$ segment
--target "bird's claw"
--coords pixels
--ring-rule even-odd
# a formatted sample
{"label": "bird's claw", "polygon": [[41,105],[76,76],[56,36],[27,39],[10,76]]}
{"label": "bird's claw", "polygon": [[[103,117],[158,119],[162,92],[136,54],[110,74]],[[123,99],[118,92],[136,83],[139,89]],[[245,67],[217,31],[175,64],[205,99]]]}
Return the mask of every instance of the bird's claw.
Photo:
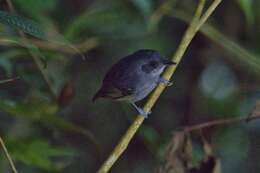
{"label": "bird's claw", "polygon": [[146,112],[141,108],[137,106],[134,102],[131,102],[131,103],[135,108],[138,112],[139,114],[145,118],[148,118],[148,115],[152,113],[150,112],[152,111]]}
{"label": "bird's claw", "polygon": [[162,77],[159,78],[159,83],[161,83],[167,86],[169,86],[173,85],[173,82],[170,81],[165,79]]}
{"label": "bird's claw", "polygon": [[137,110],[139,114],[145,118],[148,118],[148,115],[151,114],[151,111],[147,112],[146,113],[143,109],[139,108]]}

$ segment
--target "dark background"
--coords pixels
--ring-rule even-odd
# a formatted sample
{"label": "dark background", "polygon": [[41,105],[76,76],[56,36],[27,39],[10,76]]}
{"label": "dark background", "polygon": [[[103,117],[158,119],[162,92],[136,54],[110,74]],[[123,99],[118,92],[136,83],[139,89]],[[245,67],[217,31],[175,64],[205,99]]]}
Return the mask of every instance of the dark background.
{"label": "dark background", "polygon": [[[21,45],[7,44],[4,39],[19,41],[20,37],[14,28],[0,24],[0,78],[4,79],[19,76],[18,80],[0,84],[0,126],[1,136],[5,141],[19,172],[34,173],[60,172],[65,173],[88,173],[95,172],[107,157],[133,120],[136,114],[135,110],[127,103],[102,100],[92,103],[91,98],[100,86],[104,75],[110,66],[119,59],[139,49],[147,48],[158,50],[161,54],[171,58],[174,53],[187,26],[185,19],[192,16],[197,1],[189,0],[130,0],[126,1],[116,0],[107,1],[103,0],[12,0],[18,15],[31,19],[37,22],[42,30],[49,34],[43,40],[27,35],[31,43],[39,48],[35,53],[40,59],[41,64],[46,65],[43,71],[50,81],[48,86],[28,50]],[[223,0],[207,24],[191,43],[173,78],[173,85],[163,93],[153,109],[153,113],[144,123],[126,151],[114,165],[111,172],[116,173],[147,173],[153,172],[163,159],[165,148],[171,138],[172,132],[186,126],[220,118],[229,118],[245,116],[251,111],[260,95],[259,88],[260,62],[260,0]],[[260,125],[258,120],[249,123],[235,124],[211,128],[203,132],[211,144],[215,154],[220,159],[222,166],[222,172],[227,173],[233,172],[240,173],[256,173],[260,171],[259,159],[260,151]],[[9,164],[1,151],[0,172],[6,173],[11,172]],[[203,157],[198,142],[194,140],[194,158],[198,160]],[[85,60],[69,46],[75,45],[85,56]],[[0,0],[1,10],[9,11],[5,1]]]}

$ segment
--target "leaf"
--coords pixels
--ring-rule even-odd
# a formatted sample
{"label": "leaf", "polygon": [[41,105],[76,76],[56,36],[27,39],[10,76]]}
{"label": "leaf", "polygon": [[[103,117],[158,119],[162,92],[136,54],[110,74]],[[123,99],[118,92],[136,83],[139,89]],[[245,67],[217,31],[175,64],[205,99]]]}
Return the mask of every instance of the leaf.
{"label": "leaf", "polygon": [[[2,36],[1,41],[5,43],[6,44],[12,44],[10,45],[16,44],[23,47],[27,48],[28,50],[31,54],[32,55],[40,59],[41,64],[43,67],[44,69],[47,65],[47,59],[41,52],[38,47],[32,44],[28,41],[26,39],[26,41],[23,39],[18,38],[20,37],[10,36],[6,36],[6,35],[2,33],[1,36]],[[17,55],[16,53],[15,55]],[[10,54],[9,55],[10,57]]]}
{"label": "leaf", "polygon": [[[247,71],[252,72],[259,75],[260,73],[260,60],[259,55],[256,55],[256,54],[240,45],[230,38],[222,33],[212,25],[206,23],[202,26],[201,31],[203,34],[221,46],[229,53],[235,56],[226,56],[231,60],[241,66],[241,68],[246,68]],[[177,9],[175,9],[173,15],[175,17],[183,21],[188,22],[191,20],[191,16],[188,15]]]}
{"label": "leaf", "polygon": [[[51,31],[46,28],[29,19],[13,14],[3,11],[0,10],[0,23],[4,24],[10,27],[23,31],[23,32],[31,35],[40,39],[48,41],[53,42],[70,47],[72,49],[84,59],[85,59],[84,55],[72,44],[61,35],[53,31]],[[43,56],[35,45],[31,44],[27,41],[23,41],[22,43],[26,45],[29,51],[33,54],[37,55],[43,63],[44,68],[45,67],[47,63],[46,64],[47,61],[45,57]],[[27,46],[30,45],[29,47]]]}
{"label": "leaf", "polygon": [[68,26],[65,32],[65,36],[69,39],[73,39],[77,38],[81,39],[82,35],[82,31],[88,34],[87,36],[97,35],[101,37],[108,38],[121,39],[135,37],[137,38],[146,34],[146,28],[144,20],[142,19],[136,14],[131,13],[124,5],[113,4],[108,7],[103,7],[97,10],[92,10],[88,11],[75,19],[73,23]]}
{"label": "leaf", "polygon": [[45,34],[42,30],[40,26],[33,21],[29,19],[13,14],[4,11],[0,11],[0,23],[10,26],[10,27],[18,29],[26,33],[36,37],[38,38],[45,39]]}
{"label": "leaf", "polygon": [[151,143],[155,143],[157,142],[159,138],[159,134],[158,133],[154,128],[147,126],[143,126],[139,133],[140,133],[140,134],[143,138]]}
{"label": "leaf", "polygon": [[20,117],[24,117],[33,121],[41,122],[42,123],[48,126],[52,126],[59,129],[64,130],[70,130],[81,134],[93,143],[97,149],[98,151],[99,147],[99,144],[96,139],[94,135],[89,131],[70,122],[56,115],[56,113],[58,109],[57,105],[54,104],[49,102],[45,99],[39,97],[36,97],[32,98],[27,98],[29,99],[23,102],[15,102],[7,100],[0,100],[0,110],[8,113],[11,115]]}
{"label": "leaf", "polygon": [[134,4],[139,10],[143,15],[143,16],[147,17],[150,16],[150,15],[152,11],[152,7],[153,3],[152,5],[153,1],[151,0],[132,0],[132,1]]}
{"label": "leaf", "polygon": [[254,21],[254,11],[253,4],[253,0],[238,0],[238,3],[245,16],[247,21],[249,25],[252,25]]}
{"label": "leaf", "polygon": [[250,147],[249,138],[247,132],[246,132],[240,128],[233,128],[229,129],[222,129],[212,136],[213,142],[215,147],[214,147],[221,159],[223,168],[225,170],[234,170],[234,165],[237,171],[241,168],[240,163],[243,163],[244,161],[248,156]]}
{"label": "leaf", "polygon": [[40,17],[44,12],[52,10],[55,6],[57,2],[57,0],[43,0],[45,1],[39,0],[13,0],[17,7],[21,9],[24,12],[30,16],[35,18],[36,17]]}
{"label": "leaf", "polygon": [[19,142],[15,141],[11,141],[7,143],[14,159],[18,160],[30,166],[34,166],[42,169],[49,170],[56,170],[59,168],[52,159],[58,157],[70,157],[75,155],[76,151],[73,150],[68,148],[57,146],[53,146],[49,144],[47,140],[41,139],[37,139],[28,141],[20,140]]}
{"label": "leaf", "polygon": [[10,77],[12,73],[12,69],[13,67],[11,62],[10,59],[6,59],[5,57],[1,57],[1,54],[0,57],[0,66],[3,68],[7,75],[8,76]]}
{"label": "leaf", "polygon": [[173,8],[173,6],[175,6],[177,2],[177,0],[170,0],[166,1],[162,2],[162,3],[159,8],[156,9],[150,17],[148,23],[148,30],[150,31],[154,31],[158,29],[158,25],[164,15],[169,14],[170,14]]}

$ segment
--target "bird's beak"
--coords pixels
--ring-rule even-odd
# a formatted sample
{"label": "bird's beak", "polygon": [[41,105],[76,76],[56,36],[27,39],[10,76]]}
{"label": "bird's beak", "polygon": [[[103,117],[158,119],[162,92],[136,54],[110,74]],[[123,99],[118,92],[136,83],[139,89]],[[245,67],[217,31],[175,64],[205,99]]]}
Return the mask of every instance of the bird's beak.
{"label": "bird's beak", "polygon": [[162,62],[164,65],[175,65],[177,63],[175,62],[174,62],[168,59],[163,59]]}

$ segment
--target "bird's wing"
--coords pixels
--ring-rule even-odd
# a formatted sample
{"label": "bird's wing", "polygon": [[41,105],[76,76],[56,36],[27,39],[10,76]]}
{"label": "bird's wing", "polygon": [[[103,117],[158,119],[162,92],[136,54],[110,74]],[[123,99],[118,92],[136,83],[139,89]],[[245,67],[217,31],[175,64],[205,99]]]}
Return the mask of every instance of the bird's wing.
{"label": "bird's wing", "polygon": [[130,99],[133,94],[133,90],[130,88],[125,88],[118,86],[113,85],[113,83],[104,83],[101,89],[97,92],[93,98],[93,101],[100,97],[109,98],[117,100],[125,100]]}
{"label": "bird's wing", "polygon": [[135,90],[135,86],[133,81],[134,81],[136,77],[135,72],[132,71],[133,67],[136,64],[131,62],[127,63],[118,62],[118,63],[113,66],[112,67],[106,75],[103,81],[103,86],[102,86],[105,97],[109,97],[115,99],[126,99],[130,97],[134,94]]}

